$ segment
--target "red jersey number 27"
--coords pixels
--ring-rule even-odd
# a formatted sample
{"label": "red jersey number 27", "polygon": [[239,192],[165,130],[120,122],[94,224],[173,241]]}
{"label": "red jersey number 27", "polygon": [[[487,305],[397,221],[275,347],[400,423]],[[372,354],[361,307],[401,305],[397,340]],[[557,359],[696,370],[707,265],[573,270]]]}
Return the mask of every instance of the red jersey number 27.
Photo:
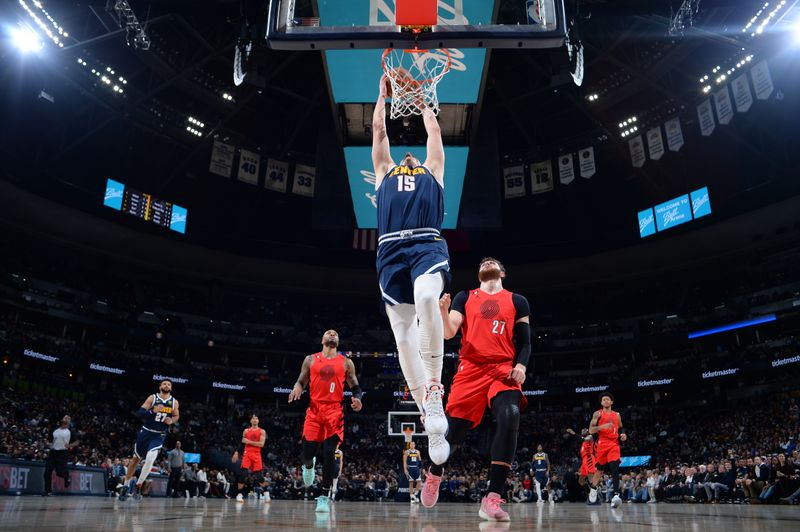
{"label": "red jersey number 27", "polygon": [[495,334],[504,334],[504,331],[506,326],[506,322],[504,321],[497,320],[493,320],[493,324],[492,333]]}

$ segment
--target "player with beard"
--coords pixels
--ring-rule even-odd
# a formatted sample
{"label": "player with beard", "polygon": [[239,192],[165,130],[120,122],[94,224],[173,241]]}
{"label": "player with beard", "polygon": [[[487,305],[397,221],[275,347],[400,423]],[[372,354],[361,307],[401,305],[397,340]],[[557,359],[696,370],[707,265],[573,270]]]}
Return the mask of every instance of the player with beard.
{"label": "player with beard", "polygon": [[[523,296],[504,290],[502,281],[506,274],[504,266],[496,259],[489,257],[480,261],[479,272],[480,287],[466,292],[459,292],[450,304],[450,295],[446,294],[440,299],[440,310],[444,325],[445,339],[453,338],[460,328],[462,335],[459,365],[451,387],[446,411],[449,429],[446,437],[452,449],[463,441],[468,430],[479,426],[487,404],[496,418],[497,426],[490,454],[489,492],[482,500],[479,515],[484,519],[492,521],[510,521],[509,514],[499,506],[505,502],[501,496],[515,453],[519,426],[520,412],[528,403],[520,391],[526,377],[526,368],[531,352],[529,303]],[[434,464],[429,470],[422,492],[421,500],[424,506],[430,508],[437,502],[443,470],[443,466]]]}
{"label": "player with beard", "polygon": [[614,399],[610,393],[604,392],[600,397],[602,408],[594,413],[589,428],[589,433],[599,435],[595,451],[596,470],[591,483],[592,485],[587,504],[599,504],[597,493],[597,486],[604,471],[611,474],[612,480],[612,490],[613,496],[611,502],[613,508],[619,507],[622,501],[619,495],[620,481],[620,442],[624,442],[627,438],[622,423],[620,414],[612,409]]}
{"label": "player with beard", "polygon": [[352,391],[351,408],[356,412],[362,409],[361,399],[363,392],[358,383],[353,362],[338,352],[339,336],[335,330],[329,330],[324,333],[322,340],[322,351],[306,357],[301,368],[301,372],[288,399],[289,403],[300,399],[306,385],[309,385],[310,403],[306,413],[303,431],[301,460],[303,464],[302,473],[304,485],[309,488],[314,482],[317,450],[322,446],[323,462],[322,495],[317,498],[316,512],[330,512],[330,492],[335,471],[335,453],[337,445],[344,440],[344,420],[342,404],[345,380]]}
{"label": "player with beard", "polygon": [[427,136],[425,164],[408,152],[397,165],[392,158],[386,126],[385,112],[388,79],[382,76],[373,117],[372,159],[376,178],[375,199],[377,210],[378,244],[376,259],[379,287],[397,347],[400,366],[414,400],[423,415],[422,419],[428,436],[428,452],[433,463],[443,463],[450,451],[445,436],[448,427],[443,407],[444,390],[441,381],[444,348],[443,329],[437,306],[439,298],[450,282],[449,254],[446,242],[440,233],[444,218],[444,180],[445,158],[440,126],[433,111],[426,107],[420,110]]}
{"label": "player with beard", "polygon": [[[172,380],[165,379],[160,382],[159,392],[148,397],[137,412],[137,416],[143,421],[143,425],[138,434],[134,449],[134,455],[131,459],[123,487],[119,496],[119,500],[125,500],[130,492],[136,500],[141,498],[141,487],[151,471],[154,463],[165,440],[167,429],[179,419],[179,402],[171,395],[172,387]],[[145,460],[138,479],[133,478],[138,464],[143,456]]]}

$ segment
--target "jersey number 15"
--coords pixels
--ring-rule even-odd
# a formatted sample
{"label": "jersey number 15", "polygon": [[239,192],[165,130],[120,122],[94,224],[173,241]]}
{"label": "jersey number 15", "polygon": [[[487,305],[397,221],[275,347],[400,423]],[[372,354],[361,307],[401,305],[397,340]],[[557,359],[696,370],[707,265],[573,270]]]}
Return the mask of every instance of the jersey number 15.
{"label": "jersey number 15", "polygon": [[415,191],[415,176],[411,175],[397,175],[397,189],[399,192],[408,191]]}

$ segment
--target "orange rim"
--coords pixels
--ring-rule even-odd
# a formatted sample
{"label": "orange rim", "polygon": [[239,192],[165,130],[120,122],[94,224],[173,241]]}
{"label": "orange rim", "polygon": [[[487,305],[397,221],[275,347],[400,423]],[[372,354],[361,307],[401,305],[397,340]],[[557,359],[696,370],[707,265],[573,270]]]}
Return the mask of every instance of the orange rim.
{"label": "orange rim", "polygon": [[[382,69],[386,75],[395,79],[394,72],[393,70],[387,70],[385,59],[395,48],[386,48],[383,53],[381,59]],[[440,78],[450,70],[452,61],[449,50],[445,48],[442,48],[438,50],[443,50],[447,58],[447,62],[443,71],[438,77]],[[407,80],[414,84],[419,85],[423,83],[432,83],[435,78],[429,78],[427,79],[419,80],[411,79]],[[404,49],[402,53],[426,53],[430,51],[429,49]]]}

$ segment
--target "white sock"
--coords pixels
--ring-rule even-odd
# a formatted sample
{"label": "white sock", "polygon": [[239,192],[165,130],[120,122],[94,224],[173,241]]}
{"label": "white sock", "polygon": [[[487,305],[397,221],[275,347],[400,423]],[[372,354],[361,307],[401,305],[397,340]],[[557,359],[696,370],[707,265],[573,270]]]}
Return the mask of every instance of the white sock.
{"label": "white sock", "polygon": [[160,449],[153,449],[147,453],[144,464],[143,465],[139,477],[137,481],[137,485],[140,485],[144,483],[152,469],[152,467],[159,453]]}
{"label": "white sock", "polygon": [[443,327],[439,305],[439,298],[443,288],[443,279],[440,273],[433,274],[423,274],[414,281],[414,293],[416,313],[419,319],[419,350],[424,368],[427,382],[434,381],[441,382],[444,344]]}
{"label": "white sock", "polygon": [[397,345],[399,362],[410,391],[421,412],[425,394],[426,376],[418,345],[418,331],[416,311],[412,304],[398,304],[396,305],[386,305],[386,310]]}

